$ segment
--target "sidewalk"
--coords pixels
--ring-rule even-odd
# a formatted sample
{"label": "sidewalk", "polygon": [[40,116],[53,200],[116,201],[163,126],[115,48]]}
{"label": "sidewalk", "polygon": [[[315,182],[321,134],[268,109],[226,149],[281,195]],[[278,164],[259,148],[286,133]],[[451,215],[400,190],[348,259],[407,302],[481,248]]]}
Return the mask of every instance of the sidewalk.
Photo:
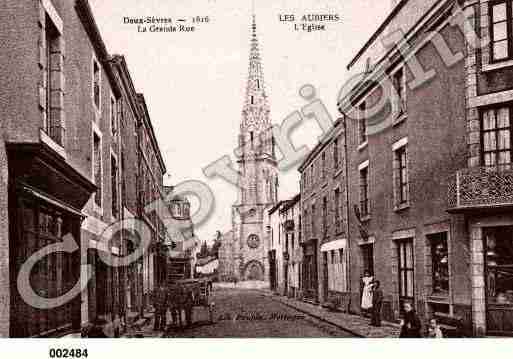
{"label": "sidewalk", "polygon": [[364,338],[395,338],[399,337],[401,327],[397,324],[383,321],[381,327],[374,327],[369,324],[370,320],[361,316],[338,312],[331,312],[326,309],[319,306],[289,298],[272,294],[266,290],[265,295],[276,301],[280,302],[301,312],[345,330],[356,336]]}

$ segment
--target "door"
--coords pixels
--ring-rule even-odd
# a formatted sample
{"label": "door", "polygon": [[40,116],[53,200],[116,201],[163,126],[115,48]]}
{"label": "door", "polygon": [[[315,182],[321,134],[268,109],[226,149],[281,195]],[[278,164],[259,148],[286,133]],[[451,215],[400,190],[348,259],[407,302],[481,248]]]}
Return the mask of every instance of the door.
{"label": "door", "polygon": [[402,312],[403,308],[403,304],[406,300],[414,305],[414,262],[413,239],[405,239],[407,240],[402,240],[397,243],[398,253],[398,263],[399,285],[399,297],[400,311]]}
{"label": "door", "polygon": [[373,244],[366,244],[361,246],[363,269],[362,273],[366,273],[364,272],[367,271],[372,275],[374,275],[374,261]]}
{"label": "door", "polygon": [[306,298],[310,300],[317,301],[318,299],[317,293],[318,289],[317,272],[316,249],[315,244],[307,246],[305,250],[304,275],[304,280],[305,284],[304,289],[304,294]]}
{"label": "door", "polygon": [[502,335],[513,336],[513,227],[497,227],[484,230],[484,239],[486,248],[485,255],[485,263],[486,289],[487,333],[490,335]]}
{"label": "door", "polygon": [[329,280],[328,275],[329,277],[328,258],[328,252],[323,252],[323,300],[327,302],[329,295]]}

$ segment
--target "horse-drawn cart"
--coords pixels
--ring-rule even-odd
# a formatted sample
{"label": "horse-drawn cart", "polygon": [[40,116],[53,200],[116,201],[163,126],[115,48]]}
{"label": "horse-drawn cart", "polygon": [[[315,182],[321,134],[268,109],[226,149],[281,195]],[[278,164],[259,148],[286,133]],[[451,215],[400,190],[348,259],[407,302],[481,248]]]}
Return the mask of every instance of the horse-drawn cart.
{"label": "horse-drawn cart", "polygon": [[180,303],[181,301],[181,307],[187,311],[191,311],[190,316],[192,316],[193,307],[205,307],[209,312],[209,319],[212,324],[214,321],[214,317],[215,303],[211,300],[212,288],[212,282],[207,278],[198,278],[196,279],[183,279],[175,281],[171,284],[169,289],[171,294],[174,292],[182,293]]}

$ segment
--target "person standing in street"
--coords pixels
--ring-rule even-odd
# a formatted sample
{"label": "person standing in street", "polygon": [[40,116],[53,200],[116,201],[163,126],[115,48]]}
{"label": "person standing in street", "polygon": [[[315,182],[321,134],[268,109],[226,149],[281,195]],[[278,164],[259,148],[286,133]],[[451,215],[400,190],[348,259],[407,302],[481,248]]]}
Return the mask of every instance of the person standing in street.
{"label": "person standing in street", "polygon": [[379,327],[381,326],[381,311],[383,299],[383,293],[380,287],[380,281],[376,279],[373,283],[372,298],[372,310],[371,325]]}
{"label": "person standing in street", "polygon": [[421,338],[421,323],[419,318],[413,307],[413,305],[409,302],[404,302],[403,307],[404,305],[404,316],[401,322],[401,329],[400,338]]}
{"label": "person standing in street", "polygon": [[372,294],[373,282],[374,280],[369,271],[365,269],[364,275],[361,280],[361,309],[366,317],[369,313],[372,306]]}

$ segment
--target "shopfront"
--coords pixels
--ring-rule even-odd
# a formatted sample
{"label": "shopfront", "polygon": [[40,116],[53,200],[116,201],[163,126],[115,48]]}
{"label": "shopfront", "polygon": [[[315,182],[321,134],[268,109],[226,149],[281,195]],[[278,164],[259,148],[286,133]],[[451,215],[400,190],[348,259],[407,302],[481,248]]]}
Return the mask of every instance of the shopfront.
{"label": "shopfront", "polygon": [[485,274],[486,312],[487,335],[507,335],[511,336],[513,333],[513,226],[504,226],[502,227],[495,227],[483,228]]}
{"label": "shopfront", "polygon": [[[81,328],[81,306],[79,293],[72,299],[56,307],[35,305],[39,299],[58,298],[69,292],[80,281],[80,267],[81,223],[84,217],[81,210],[95,188],[92,184],[43,145],[8,145],[9,163],[9,240],[10,286],[11,290],[10,305],[10,337],[38,337],[51,336],[61,332]],[[28,297],[22,294],[27,288],[19,287],[18,280],[25,271],[29,271],[29,285],[33,295]],[[64,245],[64,240],[73,239],[76,249],[70,252]]]}

